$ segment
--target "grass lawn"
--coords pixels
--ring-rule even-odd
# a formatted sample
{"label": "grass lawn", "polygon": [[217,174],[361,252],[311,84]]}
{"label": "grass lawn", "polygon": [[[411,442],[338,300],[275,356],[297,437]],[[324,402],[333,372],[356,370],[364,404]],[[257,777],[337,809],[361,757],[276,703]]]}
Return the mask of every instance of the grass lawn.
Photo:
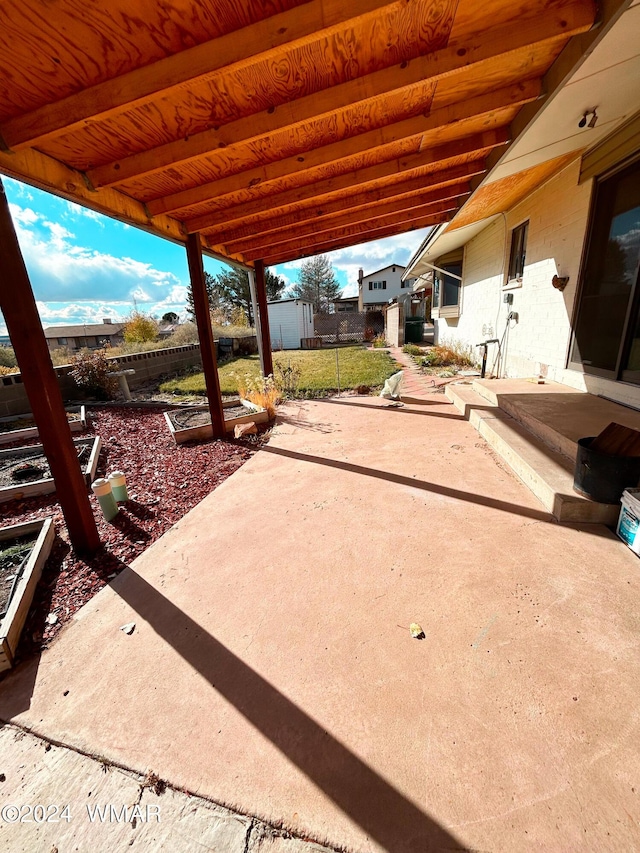
{"label": "grass lawn", "polygon": [[[319,396],[336,391],[338,387],[336,365],[336,349],[321,350],[305,350],[281,351],[273,354],[275,378],[278,382],[278,366],[286,370],[289,366],[301,369],[297,392],[301,396]],[[397,363],[384,351],[368,350],[358,346],[337,349],[341,390],[367,385],[373,388],[382,385],[387,378],[399,369]],[[240,357],[226,363],[219,368],[219,374],[222,394],[237,393],[237,376],[251,375],[256,378],[260,372],[259,356]],[[160,390],[165,393],[205,395],[206,391],[203,372],[184,377],[170,380],[160,385]]]}

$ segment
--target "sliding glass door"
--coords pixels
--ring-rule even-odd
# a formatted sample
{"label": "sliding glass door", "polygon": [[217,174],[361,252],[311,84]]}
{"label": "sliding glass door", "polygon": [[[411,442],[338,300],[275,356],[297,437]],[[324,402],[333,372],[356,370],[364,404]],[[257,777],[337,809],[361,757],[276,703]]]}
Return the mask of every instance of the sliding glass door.
{"label": "sliding glass door", "polygon": [[581,365],[585,372],[640,384],[640,294],[638,290],[638,275],[640,259],[640,162],[599,183],[597,187],[579,305],[570,360],[573,365]]}

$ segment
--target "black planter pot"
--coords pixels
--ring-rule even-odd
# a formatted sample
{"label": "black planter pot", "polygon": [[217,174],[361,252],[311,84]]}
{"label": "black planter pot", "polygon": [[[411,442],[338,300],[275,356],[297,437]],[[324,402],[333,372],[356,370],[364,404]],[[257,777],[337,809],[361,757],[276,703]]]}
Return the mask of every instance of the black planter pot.
{"label": "black planter pot", "polygon": [[612,504],[619,503],[625,488],[636,488],[640,481],[640,457],[629,457],[606,454],[591,449],[590,445],[596,437],[592,436],[579,439],[574,474],[574,491],[598,502]]}

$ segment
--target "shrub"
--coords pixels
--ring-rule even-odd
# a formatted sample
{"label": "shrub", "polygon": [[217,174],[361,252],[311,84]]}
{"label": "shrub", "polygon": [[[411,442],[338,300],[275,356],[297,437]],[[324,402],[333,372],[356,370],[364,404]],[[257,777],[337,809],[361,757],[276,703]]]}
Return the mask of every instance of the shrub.
{"label": "shrub", "polygon": [[0,366],[8,368],[17,368],[17,362],[13,348],[5,346],[0,346]]}
{"label": "shrub", "polygon": [[172,335],[166,340],[166,346],[172,347],[179,346],[183,346],[191,344],[197,344],[199,341],[198,333],[196,323],[189,321],[180,325]]}
{"label": "shrub", "polygon": [[277,388],[272,375],[265,378],[261,375],[253,377],[250,373],[243,376],[234,375],[237,380],[238,390],[240,397],[266,409],[270,418],[275,417],[276,411],[276,406],[280,398],[280,393]]}
{"label": "shrub", "polygon": [[214,323],[212,326],[214,338],[237,338],[249,336],[254,336],[256,333],[254,328],[248,326],[226,325],[218,325]]}
{"label": "shrub", "polygon": [[72,350],[67,347],[58,347],[51,350],[50,353],[51,360],[53,365],[56,366],[68,365],[72,362],[73,354]]}
{"label": "shrub", "polygon": [[157,340],[159,330],[158,323],[151,317],[139,311],[134,310],[129,316],[123,331],[124,342],[129,343],[148,342]]}
{"label": "shrub", "polygon": [[405,344],[402,348],[402,352],[408,354],[412,356],[420,356],[424,353],[421,348],[415,344],[411,343]]}
{"label": "shrub", "polygon": [[384,333],[380,333],[373,338],[373,348],[382,348],[387,347],[387,342]]}
{"label": "shrub", "polygon": [[230,317],[230,324],[236,326],[243,328],[248,328],[249,324],[246,312],[241,306],[235,306],[231,312]]}
{"label": "shrub", "polygon": [[89,350],[83,349],[71,359],[72,369],[69,373],[78,386],[87,393],[101,400],[108,400],[114,396],[117,386],[117,380],[108,374],[117,366],[112,362],[108,362],[104,350]]}
{"label": "shrub", "polygon": [[366,326],[364,332],[364,342],[372,342],[375,337],[375,331],[371,326]]}
{"label": "shrub", "polygon": [[274,378],[276,386],[285,396],[290,396],[295,395],[298,390],[300,380],[302,373],[300,366],[296,365],[292,365],[290,360],[288,366],[284,366],[283,364],[276,362],[274,366]]}
{"label": "shrub", "polygon": [[422,362],[424,366],[434,367],[437,366],[468,366],[473,364],[471,349],[455,341],[454,343],[437,345],[429,349],[425,354]]}
{"label": "shrub", "polygon": [[107,356],[111,358],[126,355],[157,350],[166,346],[164,342],[161,344],[156,341],[148,341],[146,342],[125,342],[119,345],[105,347],[105,352]]}

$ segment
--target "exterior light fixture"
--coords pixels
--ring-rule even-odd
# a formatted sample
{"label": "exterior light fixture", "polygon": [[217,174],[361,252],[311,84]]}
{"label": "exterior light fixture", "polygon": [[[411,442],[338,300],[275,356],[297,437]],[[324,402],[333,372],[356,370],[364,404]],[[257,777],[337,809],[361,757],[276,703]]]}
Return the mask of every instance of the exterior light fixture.
{"label": "exterior light fixture", "polygon": [[[596,108],[592,108],[594,109],[585,110],[582,117],[577,124],[580,129],[586,128],[584,127],[594,128],[597,122],[598,118]],[[588,120],[589,115],[592,117]]]}

